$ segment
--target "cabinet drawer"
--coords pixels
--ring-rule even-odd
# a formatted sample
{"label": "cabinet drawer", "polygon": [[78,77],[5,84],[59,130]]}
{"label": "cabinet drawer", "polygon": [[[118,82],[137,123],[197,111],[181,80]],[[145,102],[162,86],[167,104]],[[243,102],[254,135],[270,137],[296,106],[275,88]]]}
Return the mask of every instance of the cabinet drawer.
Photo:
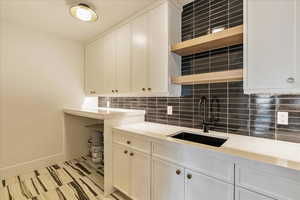
{"label": "cabinet drawer", "polygon": [[276,199],[285,200],[298,200],[300,196],[300,173],[298,172],[283,168],[272,166],[268,166],[256,164],[257,167],[250,165],[245,166],[237,165],[236,168],[236,182],[237,186],[241,186],[242,187]]}
{"label": "cabinet drawer", "polygon": [[133,149],[134,149],[147,153],[151,153],[151,142],[145,139],[124,133],[120,131],[115,131],[114,129],[113,134],[113,142],[120,144],[125,145]]}
{"label": "cabinet drawer", "polygon": [[211,151],[194,147],[184,145],[170,142],[164,142],[160,143],[156,142],[158,143],[153,143],[152,155],[160,158],[164,160],[168,160],[175,163],[178,163],[184,166],[198,171],[202,173],[230,183],[234,183],[234,163],[229,159],[224,158],[224,156],[220,156],[216,153]]}
{"label": "cabinet drawer", "polygon": [[235,200],[275,200],[273,199],[256,193],[252,192],[251,192],[247,190],[237,187],[236,190]]}

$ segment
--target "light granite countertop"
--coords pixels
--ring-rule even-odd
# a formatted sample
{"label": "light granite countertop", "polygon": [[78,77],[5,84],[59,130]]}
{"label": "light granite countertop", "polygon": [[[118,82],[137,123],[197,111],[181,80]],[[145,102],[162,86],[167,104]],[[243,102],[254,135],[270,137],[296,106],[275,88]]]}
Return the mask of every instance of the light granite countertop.
{"label": "light granite countertop", "polygon": [[180,143],[197,147],[202,148],[209,149],[215,151],[224,153],[229,155],[257,161],[274,165],[295,170],[300,170],[300,144],[287,142],[268,139],[245,136],[232,134],[223,133],[211,131],[208,135],[218,137],[225,138],[229,139],[220,147],[215,147],[196,143],[187,141],[180,140],[169,137],[169,136],[178,132],[183,131],[205,134],[199,129],[187,128],[176,126],[167,125],[147,122],[142,122],[144,123],[139,123],[119,126],[113,128],[123,131],[148,137],[150,138],[163,140]]}
{"label": "light granite countertop", "polygon": [[95,119],[110,119],[114,117],[127,117],[132,116],[145,115],[145,111],[143,110],[123,109],[111,108],[95,107],[77,108],[71,107],[69,108],[67,107],[63,109],[63,111],[64,113],[78,116],[90,118]]}

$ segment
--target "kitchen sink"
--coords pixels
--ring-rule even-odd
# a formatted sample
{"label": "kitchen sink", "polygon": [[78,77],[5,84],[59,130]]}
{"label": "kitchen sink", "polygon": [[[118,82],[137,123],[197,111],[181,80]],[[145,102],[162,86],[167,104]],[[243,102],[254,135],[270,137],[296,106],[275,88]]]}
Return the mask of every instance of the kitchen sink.
{"label": "kitchen sink", "polygon": [[185,132],[181,132],[171,136],[169,137],[175,138],[181,140],[189,141],[202,144],[208,145],[216,147],[221,147],[227,140],[228,139],[213,137],[204,135],[196,134]]}

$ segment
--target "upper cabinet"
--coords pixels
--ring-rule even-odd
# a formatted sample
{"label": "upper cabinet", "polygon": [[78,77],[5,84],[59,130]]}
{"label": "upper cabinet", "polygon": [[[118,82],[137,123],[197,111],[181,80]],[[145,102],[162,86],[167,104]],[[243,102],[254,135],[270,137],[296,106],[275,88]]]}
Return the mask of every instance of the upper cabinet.
{"label": "upper cabinet", "polygon": [[181,60],[180,56],[170,52],[170,45],[175,42],[179,42],[181,35],[181,11],[169,1],[154,5],[132,19],[126,24],[121,26],[116,30],[110,32],[86,47],[86,64],[85,68],[86,74],[86,93],[89,95],[124,95],[147,96],[180,96],[181,92],[181,86],[171,84],[171,76],[177,76],[181,74]]}
{"label": "upper cabinet", "polygon": [[144,14],[133,20],[131,24],[132,30],[132,65],[131,78],[132,92],[137,93],[142,92],[140,91],[145,91],[148,85],[147,75],[148,63],[148,27],[147,14]]}
{"label": "upper cabinet", "polygon": [[300,27],[300,0],[276,1],[278,0],[264,0],[260,1],[256,0],[244,0],[244,64],[244,81],[245,79],[244,87],[245,93],[277,93],[281,94],[286,93],[300,93]]}
{"label": "upper cabinet", "polygon": [[115,81],[116,85],[115,86],[116,93],[127,93],[131,91],[130,76],[131,78],[130,70],[131,72],[131,28],[129,24],[127,24],[116,31],[115,37],[116,47],[116,56],[115,54],[116,62],[116,67],[115,74],[116,72]]}

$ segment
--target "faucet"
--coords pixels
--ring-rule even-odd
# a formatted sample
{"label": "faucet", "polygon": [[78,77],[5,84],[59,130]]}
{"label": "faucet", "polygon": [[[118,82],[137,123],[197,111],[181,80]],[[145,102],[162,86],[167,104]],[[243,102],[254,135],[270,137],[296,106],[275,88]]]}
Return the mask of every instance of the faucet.
{"label": "faucet", "polygon": [[208,110],[207,101],[208,101],[206,97],[204,96],[202,96],[200,101],[199,102],[199,111],[201,115],[201,109],[203,104],[204,111],[203,114],[203,129],[204,133],[208,133],[209,131],[209,125],[213,125],[208,121],[207,122],[208,118]]}

